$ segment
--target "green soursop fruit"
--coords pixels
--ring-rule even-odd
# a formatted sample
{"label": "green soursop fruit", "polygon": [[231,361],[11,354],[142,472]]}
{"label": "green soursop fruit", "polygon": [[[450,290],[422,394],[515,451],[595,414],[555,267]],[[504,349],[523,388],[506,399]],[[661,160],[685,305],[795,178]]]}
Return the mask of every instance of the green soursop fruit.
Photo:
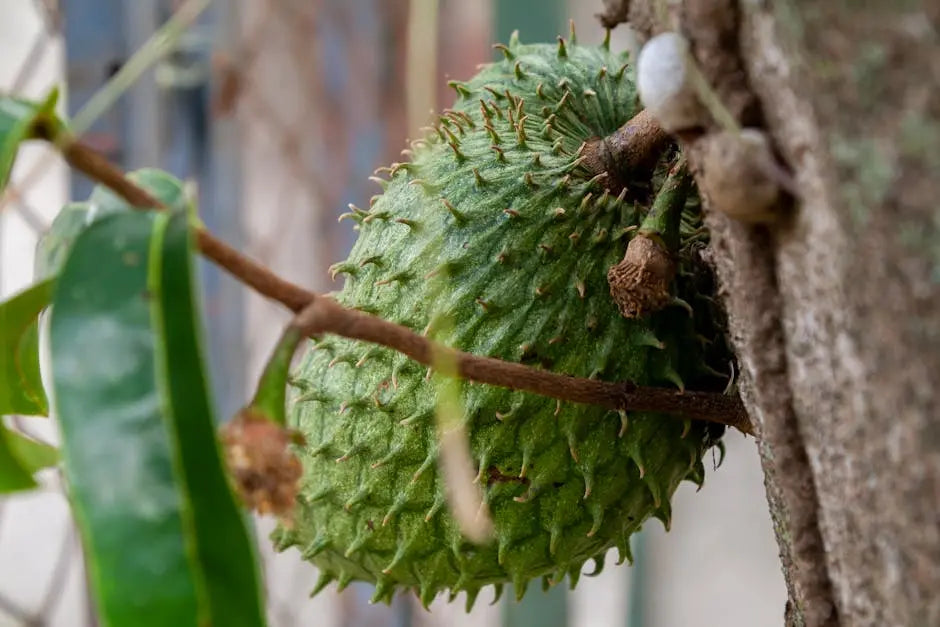
{"label": "green soursop fruit", "polygon": [[[717,335],[684,307],[669,307],[643,319],[623,319],[610,295],[606,271],[619,261],[650,205],[667,166],[637,178],[621,194],[605,189],[604,178],[586,170],[578,150],[587,139],[607,136],[640,110],[624,55],[611,53],[606,46],[523,45],[513,38],[499,63],[487,65],[471,81],[453,84],[459,98],[423,139],[413,142],[412,161],[387,168],[383,194],[374,198],[369,211],[354,208],[349,215],[361,233],[348,259],[332,268],[347,281],[336,297],[341,304],[397,322],[462,351],[520,362],[570,375],[661,386],[692,385],[707,369],[701,334]],[[622,560],[630,557],[629,538],[652,515],[670,525],[670,497],[682,479],[703,482],[703,454],[721,433],[721,428],[657,414],[614,412],[487,385],[461,383],[473,459],[496,532],[493,542],[478,546],[463,538],[445,503],[445,486],[438,468],[435,411],[436,395],[427,368],[389,349],[328,335],[311,346],[295,378],[297,392],[289,421],[307,440],[300,453],[304,471],[293,523],[274,532],[279,549],[294,546],[322,572],[315,592],[335,580],[341,589],[354,579],[376,583],[374,600],[389,601],[396,590],[413,589],[426,606],[439,591],[466,592],[468,608],[484,585],[511,582],[520,598],[533,577],[550,586],[568,576],[573,587],[587,559],[602,563],[607,550],[616,545]],[[687,231],[699,226],[693,199],[683,217]],[[697,295],[679,285],[679,296],[694,305]],[[688,261],[682,261],[679,276],[689,276]]]}

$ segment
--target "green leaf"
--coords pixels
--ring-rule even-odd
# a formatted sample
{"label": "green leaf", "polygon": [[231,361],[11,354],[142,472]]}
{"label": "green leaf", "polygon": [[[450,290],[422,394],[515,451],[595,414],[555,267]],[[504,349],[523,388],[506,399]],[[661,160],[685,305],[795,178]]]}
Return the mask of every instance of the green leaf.
{"label": "green leaf", "polygon": [[[97,220],[109,215],[134,211],[134,207],[105,186],[97,185],[87,201],[67,204],[59,213],[48,230],[40,239],[37,245],[35,258],[36,278],[43,278],[55,275],[62,266],[75,239],[83,230]],[[146,168],[129,173],[128,178],[143,188],[168,207],[195,213],[195,208],[186,196],[182,182],[164,171]]]}
{"label": "green leaf", "polygon": [[7,443],[15,456],[30,474],[59,463],[59,451],[54,447],[21,434],[14,431],[7,431],[6,437]]}
{"label": "green leaf", "polygon": [[52,308],[51,341],[56,411],[61,424],[65,470],[103,624],[146,626],[224,625],[254,627],[264,623],[253,545],[224,473],[207,386],[193,282],[192,245],[186,215],[175,212],[117,213],[96,221],[79,235],[60,275]]}
{"label": "green leaf", "polygon": [[38,336],[38,315],[48,305],[54,286],[53,280],[46,280],[31,287],[0,304],[0,414],[47,415],[48,404],[40,376]]}
{"label": "green leaf", "polygon": [[13,434],[0,423],[0,494],[32,489],[37,485],[31,474],[17,456],[12,443]]}
{"label": "green leaf", "polygon": [[90,203],[86,202],[79,202],[66,204],[56,216],[49,228],[38,240],[34,260],[34,278],[39,280],[55,276],[60,270],[75,239],[94,220],[95,214]]}
{"label": "green leaf", "polygon": [[57,464],[59,459],[57,450],[50,446],[8,429],[0,422],[0,494],[32,489],[37,485],[32,475],[38,470]]}
{"label": "green leaf", "polygon": [[31,474],[43,469],[56,465],[60,459],[58,450],[53,446],[40,442],[22,434],[12,431],[7,431],[5,436],[8,444],[13,454],[25,470]]}
{"label": "green leaf", "polygon": [[37,120],[44,119],[54,123],[58,126],[62,124],[55,118],[54,110],[58,97],[58,90],[52,90],[46,100],[41,102],[34,102],[8,96],[0,96],[0,190],[6,186],[15,161],[19,146],[22,142],[37,137],[34,131]]}

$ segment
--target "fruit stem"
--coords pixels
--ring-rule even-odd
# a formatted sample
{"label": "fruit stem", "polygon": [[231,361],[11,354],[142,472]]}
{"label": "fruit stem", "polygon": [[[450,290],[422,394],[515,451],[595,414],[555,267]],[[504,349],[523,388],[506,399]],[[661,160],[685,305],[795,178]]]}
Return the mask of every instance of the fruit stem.
{"label": "fruit stem", "polygon": [[660,242],[670,254],[675,254],[679,246],[679,236],[681,217],[691,186],[692,179],[685,159],[681,157],[670,170],[649,212],[643,221],[636,235],[660,240]]}
{"label": "fruit stem", "polygon": [[259,379],[256,392],[249,406],[256,413],[281,426],[286,425],[286,394],[288,374],[293,357],[300,342],[306,337],[302,329],[297,326],[296,322],[292,321],[284,330],[265,366]]}
{"label": "fruit stem", "polygon": [[584,165],[592,174],[608,173],[607,184],[615,195],[629,186],[630,182],[640,177],[654,165],[659,156],[670,144],[671,138],[647,110],[642,110],[630,120],[607,137],[590,139],[586,144],[582,153],[585,158]]}

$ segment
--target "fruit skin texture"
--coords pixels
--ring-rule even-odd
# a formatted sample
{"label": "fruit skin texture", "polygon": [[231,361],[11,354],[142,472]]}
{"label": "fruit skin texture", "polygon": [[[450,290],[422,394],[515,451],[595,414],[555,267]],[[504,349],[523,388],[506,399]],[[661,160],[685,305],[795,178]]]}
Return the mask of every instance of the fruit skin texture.
{"label": "fruit skin texture", "polygon": [[[348,259],[332,268],[347,279],[337,301],[407,326],[463,351],[531,364],[576,376],[671,387],[696,378],[705,366],[689,313],[673,306],[645,319],[624,320],[608,293],[607,269],[622,259],[633,228],[641,222],[652,195],[636,200],[605,191],[603,179],[583,170],[577,152],[586,139],[610,134],[639,110],[623,57],[602,47],[523,45],[514,40],[504,51],[506,59],[488,66],[469,82],[454,84],[459,99],[424,139],[413,143],[413,161],[392,166],[385,191],[367,211],[352,210],[361,234]],[[484,585],[512,582],[520,598],[531,578],[542,577],[544,586],[559,582],[567,573],[573,587],[585,561],[593,557],[601,568],[607,548],[618,546],[622,560],[629,557],[629,538],[650,515],[670,524],[670,497],[681,480],[703,481],[702,456],[715,437],[715,429],[664,415],[614,412],[490,386],[462,382],[465,419],[479,481],[496,530],[493,543],[477,546],[463,538],[448,511],[436,455],[435,391],[426,368],[390,350],[328,335],[311,347],[296,376],[291,423],[307,440],[300,454],[305,469],[293,526],[274,532],[279,549],[295,546],[322,571],[317,591],[335,579],[342,588],[354,579],[376,582],[375,600],[389,601],[396,589],[413,588],[426,606],[439,591],[467,592],[468,608]]]}

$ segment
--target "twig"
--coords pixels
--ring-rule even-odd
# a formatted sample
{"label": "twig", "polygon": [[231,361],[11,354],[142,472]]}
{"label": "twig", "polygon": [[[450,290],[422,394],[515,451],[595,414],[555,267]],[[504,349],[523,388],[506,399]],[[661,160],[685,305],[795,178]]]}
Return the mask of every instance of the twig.
{"label": "twig", "polygon": [[[674,413],[692,419],[712,421],[733,426],[748,434],[753,433],[748,419],[738,398],[721,394],[689,391],[681,392],[663,388],[640,387],[628,382],[617,383],[573,377],[537,369],[518,363],[469,354],[454,349],[453,353],[460,377],[474,381],[526,391],[561,400],[601,406],[613,410],[651,411]],[[311,335],[327,332],[383,345],[402,353],[425,365],[432,365],[432,350],[448,350],[436,346],[426,338],[405,327],[365,313],[344,308],[328,297],[319,297],[313,302],[312,323],[307,329]]]}
{"label": "twig", "polygon": [[[715,393],[690,391],[680,392],[663,388],[641,387],[629,382],[608,382],[567,376],[493,358],[473,355],[437,345],[406,327],[355,310],[344,308],[331,299],[318,295],[281,278],[262,265],[244,255],[202,228],[196,229],[196,243],[202,253],[237,278],[263,295],[279,302],[295,312],[312,306],[309,334],[330,333],[387,346],[431,367],[434,351],[449,351],[453,354],[460,376],[472,381],[531,392],[564,401],[595,405],[614,410],[663,412],[690,419],[710,421],[732,426],[747,434],[755,433],[739,398]],[[165,209],[161,202],[131,181],[117,168],[88,146],[76,141],[60,142],[66,162],[90,178],[106,185],[134,206],[143,209]]]}
{"label": "twig", "polygon": [[[283,279],[214,236],[202,227],[196,230],[197,246],[203,254],[264,296],[282,303],[294,312],[299,312],[315,298],[314,293]],[[143,209],[165,209],[162,203],[148,192],[128,179],[120,169],[110,163],[105,157],[79,141],[65,141],[61,149],[63,156],[70,165],[90,178],[107,186],[133,206]],[[38,126],[36,134],[51,140],[50,127]]]}

